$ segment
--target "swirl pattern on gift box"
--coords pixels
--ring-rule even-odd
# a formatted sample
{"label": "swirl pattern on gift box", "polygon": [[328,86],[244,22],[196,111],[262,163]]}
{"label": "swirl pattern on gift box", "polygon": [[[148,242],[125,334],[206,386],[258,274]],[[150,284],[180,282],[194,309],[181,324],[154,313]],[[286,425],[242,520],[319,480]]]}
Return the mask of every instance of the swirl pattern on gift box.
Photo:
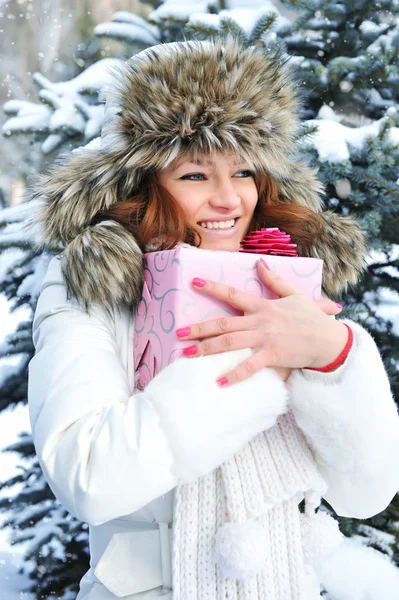
{"label": "swirl pattern on gift box", "polygon": [[[258,253],[203,250],[190,246],[182,246],[173,250],[148,253],[145,256],[144,283],[141,301],[136,311],[135,320],[134,348],[135,386],[140,390],[162,369],[175,360],[182,357],[182,349],[188,345],[176,337],[175,329],[224,316],[241,314],[238,310],[195,289],[192,285],[192,278],[200,277],[233,286],[259,298],[274,299],[278,297],[260,281],[257,274]],[[313,299],[318,299],[320,295],[322,270],[322,260],[305,257],[269,255],[266,260],[270,268]],[[293,273],[293,266],[297,272]]]}

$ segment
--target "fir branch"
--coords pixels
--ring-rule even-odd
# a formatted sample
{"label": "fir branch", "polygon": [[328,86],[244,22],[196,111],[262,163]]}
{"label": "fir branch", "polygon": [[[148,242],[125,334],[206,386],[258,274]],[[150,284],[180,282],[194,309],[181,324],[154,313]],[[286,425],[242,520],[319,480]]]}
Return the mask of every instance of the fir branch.
{"label": "fir branch", "polygon": [[[175,25],[181,28],[185,26],[187,22],[187,19],[180,19],[176,17],[173,17],[169,16],[167,17],[162,17],[160,20],[161,24],[165,27],[169,26],[171,24]],[[149,23],[156,25],[160,25],[159,24],[158,22],[153,22],[150,18],[148,19]]]}
{"label": "fir branch", "polygon": [[233,19],[229,17],[223,17],[220,21],[220,28],[224,35],[232,35],[237,38],[246,46],[248,45],[248,39],[246,34],[243,28],[241,28],[239,24]]}
{"label": "fir branch", "polygon": [[317,125],[309,125],[305,124],[307,125],[302,125],[302,128],[293,136],[293,140],[294,142],[305,141],[313,135],[319,131],[319,129]]}
{"label": "fir branch", "polygon": [[[21,473],[10,478],[6,481],[0,482],[0,491],[10,488],[14,487],[16,485],[21,483],[25,483],[25,476]],[[0,512],[5,511],[10,509],[10,505],[13,499],[10,498],[0,498]]]}
{"label": "fir branch", "polygon": [[35,451],[33,441],[30,433],[23,432],[19,434],[20,439],[4,448],[2,452],[8,453],[17,452],[21,454],[26,458],[35,456]]}
{"label": "fir branch", "polygon": [[358,166],[352,170],[352,176],[355,181],[359,183],[363,183],[369,187],[378,188],[385,191],[391,196],[399,201],[399,186],[392,182],[388,181],[381,176],[376,175],[372,175],[369,168],[362,168]]}
{"label": "fir branch", "polygon": [[198,23],[194,24],[195,23],[188,23],[185,30],[186,37],[195,37],[195,39],[200,39],[201,41],[218,36],[220,32],[215,28],[210,26],[206,26]]}
{"label": "fir branch", "polygon": [[319,2],[318,2],[314,0],[290,0],[289,4],[291,9],[292,8],[299,11],[306,11],[312,14],[314,14],[315,11],[319,9]]}
{"label": "fir branch", "polygon": [[8,250],[11,248],[19,249],[24,250],[31,250],[32,246],[32,244],[30,241],[22,239],[4,240],[0,238],[0,253],[3,251]]}
{"label": "fir branch", "polygon": [[256,44],[260,39],[273,25],[277,19],[277,15],[274,13],[270,13],[265,15],[257,22],[250,35],[249,40],[249,44]]}

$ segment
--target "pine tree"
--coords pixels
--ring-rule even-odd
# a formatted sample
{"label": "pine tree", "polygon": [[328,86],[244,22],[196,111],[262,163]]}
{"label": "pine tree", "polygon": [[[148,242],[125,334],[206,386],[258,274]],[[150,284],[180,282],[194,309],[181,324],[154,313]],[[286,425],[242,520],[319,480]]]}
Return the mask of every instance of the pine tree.
{"label": "pine tree", "polygon": [[[97,38],[115,39],[124,42],[120,57],[94,59],[80,75],[66,82],[53,83],[39,73],[33,76],[38,88],[38,103],[11,100],[3,107],[10,117],[3,128],[6,136],[26,136],[40,151],[45,161],[51,163],[59,153],[88,144],[98,144],[104,108],[99,99],[98,90],[106,80],[109,60],[122,60],[141,49],[157,43],[193,38],[204,40],[231,32],[248,44],[262,44],[266,49],[288,54],[296,69],[299,86],[306,89],[306,99],[302,108],[303,129],[300,133],[301,153],[315,165],[326,189],[326,206],[342,215],[355,214],[366,230],[371,251],[366,274],[360,285],[338,298],[345,307],[343,315],[358,321],[370,331],[378,344],[390,377],[395,398],[399,400],[399,329],[387,318],[383,309],[387,298],[397,303],[399,288],[399,256],[397,243],[399,230],[399,137],[398,96],[399,6],[397,0],[384,0],[374,3],[363,0],[289,0],[283,5],[297,13],[295,21],[284,18],[270,0],[210,0],[208,4],[187,0],[180,4],[168,0],[147,3],[154,9],[147,20],[127,12],[116,12],[111,23],[98,24],[94,32]],[[87,568],[87,526],[68,515],[53,497],[40,471],[30,435],[23,433],[11,449],[23,457],[20,475],[1,485],[9,490],[10,497],[0,501],[0,510],[7,511],[9,524],[13,529],[13,542],[30,540],[25,563],[38,598],[66,598],[77,591],[79,580]],[[8,297],[12,310],[22,305],[30,307],[31,315],[2,345],[0,359],[12,355],[19,357],[18,366],[4,370],[0,385],[0,411],[26,401],[27,365],[33,354],[31,323],[39,291],[51,254],[37,254],[23,227],[27,214],[33,208],[32,203],[0,211],[0,251],[10,251],[9,267],[0,284],[0,291]],[[397,497],[383,513],[364,522],[340,518],[342,532],[384,552],[399,566],[399,501]]]}
{"label": "pine tree", "polygon": [[[294,27],[282,36],[285,50],[294,57],[307,91],[307,109],[308,127],[318,123],[320,147],[316,142],[310,153],[319,169],[318,175],[325,184],[327,195],[327,206],[342,215],[353,214],[361,221],[368,235],[368,243],[371,250],[366,274],[359,286],[350,290],[341,300],[345,307],[343,314],[365,326],[373,336],[382,354],[395,398],[399,403],[399,327],[386,318],[381,307],[385,298],[398,306],[399,279],[399,178],[399,73],[398,64],[399,42],[399,3],[390,1],[372,2],[365,0],[353,0],[340,3],[320,1],[293,0],[290,4],[298,9],[298,18]],[[385,512],[364,522],[351,519],[340,519],[341,531],[348,536],[357,535],[365,544],[387,553],[395,563],[399,566],[399,497],[397,495]],[[335,153],[331,126],[340,128],[342,137],[346,140],[346,150]]]}

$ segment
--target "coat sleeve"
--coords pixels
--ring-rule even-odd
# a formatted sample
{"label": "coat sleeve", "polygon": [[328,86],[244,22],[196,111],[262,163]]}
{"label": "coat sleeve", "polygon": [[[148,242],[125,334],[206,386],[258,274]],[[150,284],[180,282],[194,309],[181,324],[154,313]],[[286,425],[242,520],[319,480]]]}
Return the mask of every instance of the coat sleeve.
{"label": "coat sleeve", "polygon": [[399,489],[399,419],[396,405],[393,399],[387,374],[377,347],[371,335],[355,322],[344,320],[351,327],[354,334],[354,343],[345,363],[333,372],[323,373],[303,369],[293,371],[288,380],[289,402],[297,422],[307,438],[319,467],[328,485],[328,489],[324,497],[338,514],[345,517],[368,518],[384,510]]}
{"label": "coat sleeve", "polygon": [[[247,357],[250,350],[227,352],[222,355],[177,360],[158,374],[142,392],[132,393],[133,383],[129,378],[116,334],[116,326],[129,328],[133,336],[132,317],[126,313],[126,319],[118,318],[95,306],[87,313],[72,299],[67,298],[65,285],[58,258],[53,258],[43,283],[33,322],[33,337],[36,353],[29,365],[28,399],[32,432],[36,451],[46,479],[58,500],[76,517],[95,525],[132,513],[173,488],[177,483],[187,481],[209,472],[241,448],[258,433],[274,424],[278,415],[287,410],[287,391],[284,383],[272,369],[266,369],[242,383],[227,389],[219,388],[215,382],[217,377]],[[258,389],[269,390],[260,395]]]}

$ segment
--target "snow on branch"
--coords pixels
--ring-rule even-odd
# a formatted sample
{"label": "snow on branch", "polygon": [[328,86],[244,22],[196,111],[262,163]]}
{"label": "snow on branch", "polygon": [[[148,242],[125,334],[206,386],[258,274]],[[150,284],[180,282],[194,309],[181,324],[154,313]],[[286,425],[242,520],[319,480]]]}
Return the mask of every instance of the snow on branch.
{"label": "snow on branch", "polygon": [[[358,127],[348,127],[334,120],[318,119],[310,120],[305,123],[312,127],[317,126],[317,132],[310,136],[306,141],[316,149],[320,162],[326,162],[339,163],[350,159],[351,154],[350,147],[360,150],[370,137],[378,137],[387,117],[377,120],[370,124]],[[399,127],[391,127],[385,141],[393,147],[399,144]]]}
{"label": "snow on branch", "polygon": [[96,26],[94,30],[94,34],[99,37],[107,37],[121,40],[130,43],[140,43],[149,46],[159,43],[160,39],[159,30],[157,26],[152,25],[142,18],[134,14],[122,11],[119,11],[114,14],[110,23],[102,23]]}
{"label": "snow on branch", "polygon": [[271,0],[248,0],[243,7],[242,0],[236,1],[230,0],[226,9],[216,11],[219,7],[219,3],[203,0],[179,3],[174,0],[167,0],[149,15],[150,22],[157,24],[165,24],[169,22],[186,24],[189,31],[194,30],[201,32],[208,31],[212,33],[223,32],[230,22],[241,28],[248,40],[259,36],[259,23],[266,20],[265,31],[273,26],[275,32],[288,26],[290,21],[282,16]]}
{"label": "snow on branch", "polygon": [[190,17],[187,23],[192,26],[196,26],[210,23],[219,30],[223,30],[223,23],[227,20],[231,20],[241,27],[248,38],[254,37],[254,33],[258,26],[259,21],[265,19],[272,19],[271,26],[276,33],[281,28],[286,27],[289,22],[286,18],[281,16],[279,12],[271,2],[266,2],[262,8],[235,8],[231,10],[223,10],[216,14],[193,13]]}
{"label": "snow on branch", "polygon": [[107,58],[96,62],[76,77],[68,81],[54,83],[50,81],[40,73],[35,73],[32,78],[39,89],[38,95],[41,105],[26,101],[12,100],[4,104],[4,111],[12,117],[7,120],[3,127],[3,135],[8,136],[22,134],[32,134],[36,140],[42,140],[41,150],[45,155],[55,151],[67,141],[77,139],[83,146],[100,135],[104,112],[104,105],[99,98],[100,91],[110,78],[112,67],[120,60]]}

